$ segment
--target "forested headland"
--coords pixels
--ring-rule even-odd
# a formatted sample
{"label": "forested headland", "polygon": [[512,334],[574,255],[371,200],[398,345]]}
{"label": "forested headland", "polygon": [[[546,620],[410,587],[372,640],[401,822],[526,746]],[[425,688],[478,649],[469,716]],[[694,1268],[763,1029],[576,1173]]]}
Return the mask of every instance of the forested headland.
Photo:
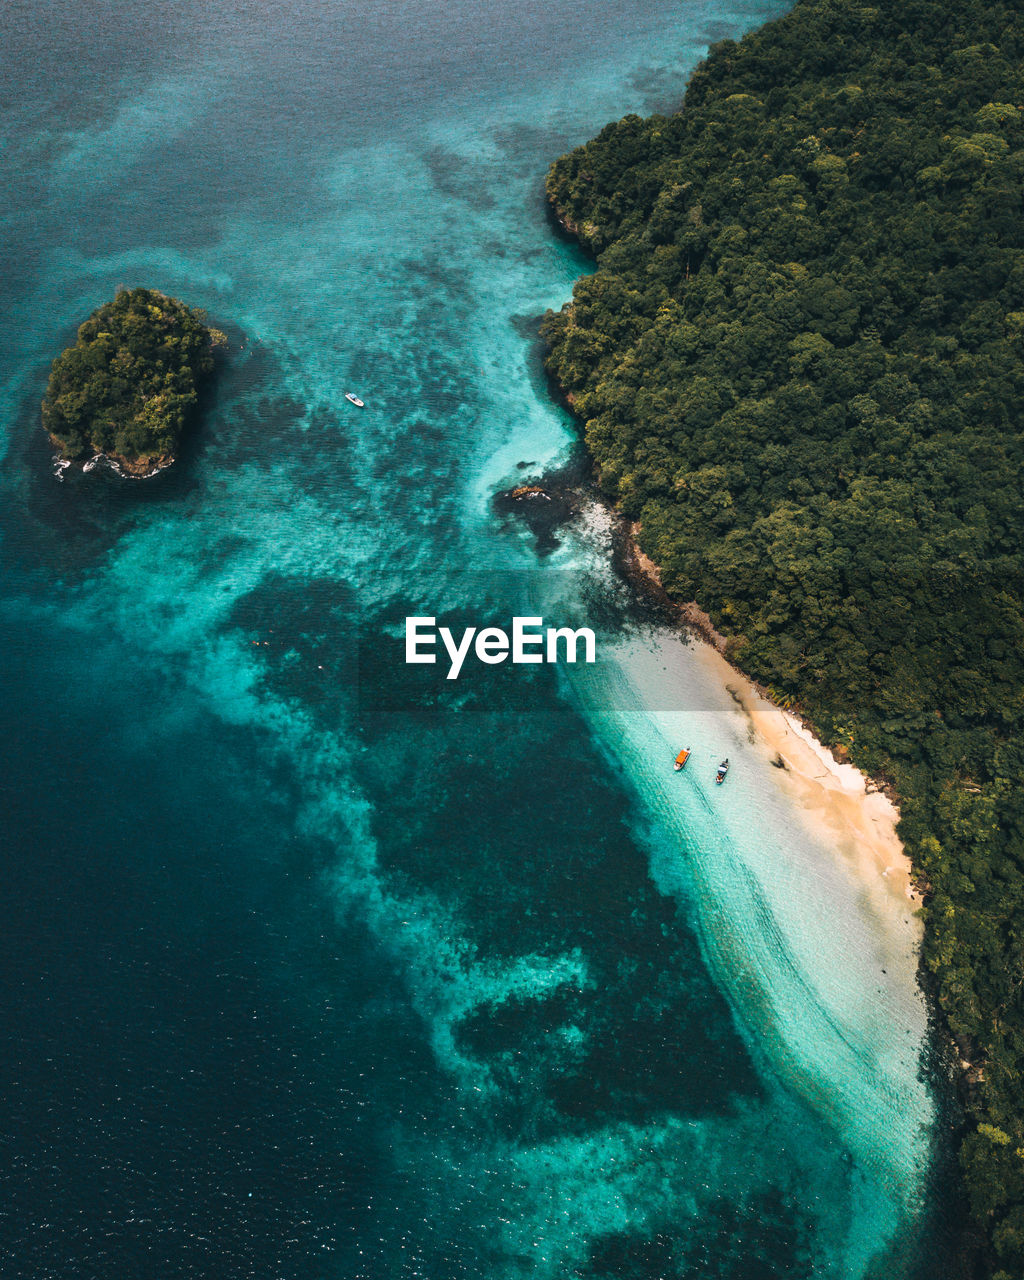
{"label": "forested headland", "polygon": [[559,218],[597,257],[596,273],[577,282],[571,304],[544,320],[550,370],[579,415],[605,491],[640,528],[640,547],[659,564],[666,589],[681,601],[696,600],[728,637],[730,657],[784,704],[803,711],[823,739],[894,790],[903,812],[900,830],[926,896],[924,960],[962,1061],[967,1123],[960,1153],[970,1211],[985,1237],[989,1271],[1003,1280],[1024,1276],[1024,581],[1024,217],[1024,12],[999,2],[802,0],[789,15],[736,42],[720,43],[695,72],[678,115],[625,118],[552,166],[547,190]]}
{"label": "forested headland", "polygon": [[76,342],[53,361],[42,409],[43,424],[64,458],[75,459],[89,453],[107,455],[131,472],[145,471],[174,460],[184,430],[195,413],[201,381],[213,371],[213,348],[224,340],[222,334],[205,326],[205,317],[178,300],[151,289],[120,290],[112,301],[98,308],[78,329]]}

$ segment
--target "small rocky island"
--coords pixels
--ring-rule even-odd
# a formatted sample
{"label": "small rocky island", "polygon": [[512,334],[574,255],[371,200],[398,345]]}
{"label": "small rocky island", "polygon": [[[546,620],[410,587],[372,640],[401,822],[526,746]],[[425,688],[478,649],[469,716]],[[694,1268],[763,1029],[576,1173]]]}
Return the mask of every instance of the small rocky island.
{"label": "small rocky island", "polygon": [[78,328],[77,341],[54,360],[42,406],[42,422],[61,458],[74,462],[103,457],[123,474],[138,477],[151,475],[174,462],[182,434],[195,415],[200,385],[214,371],[213,350],[226,341],[223,334],[206,326],[204,314],[153,289],[119,290],[112,301],[101,306]]}

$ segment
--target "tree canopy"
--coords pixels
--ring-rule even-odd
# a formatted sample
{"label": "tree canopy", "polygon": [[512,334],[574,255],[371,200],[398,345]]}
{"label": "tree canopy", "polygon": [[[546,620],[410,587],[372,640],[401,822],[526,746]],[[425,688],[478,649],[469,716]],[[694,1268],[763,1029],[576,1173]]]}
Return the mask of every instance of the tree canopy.
{"label": "tree canopy", "polygon": [[1022,557],[1024,446],[1024,14],[1010,3],[803,0],[785,17],[742,39],[718,44],[694,74],[679,114],[625,118],[552,166],[547,191],[560,218],[597,257],[597,272],[577,282],[571,304],[544,320],[551,372],[573,402],[606,490],[641,528],[640,545],[662,568],[665,587],[681,600],[696,599],[729,638],[732,658],[787,705],[799,706],[827,742],[893,786],[902,806],[901,832],[927,895],[924,957],[950,1028],[971,1064],[963,1164],[970,1204],[989,1241],[992,1270],[1004,1280],[1024,1274],[1024,568]]}
{"label": "tree canopy", "polygon": [[203,316],[176,299],[150,289],[120,290],[113,300],[98,308],[78,329],[76,342],[53,361],[42,409],[43,424],[66,458],[76,458],[88,452],[110,454],[133,464],[173,455],[197,403],[199,383],[213,370],[212,347],[223,336],[206,327]]}

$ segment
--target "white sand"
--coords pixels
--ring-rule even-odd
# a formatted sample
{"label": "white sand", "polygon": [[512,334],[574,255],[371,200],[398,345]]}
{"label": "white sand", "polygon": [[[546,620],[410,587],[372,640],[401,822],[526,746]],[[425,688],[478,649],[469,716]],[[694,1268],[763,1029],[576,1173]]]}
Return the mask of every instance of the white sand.
{"label": "white sand", "polygon": [[693,643],[696,658],[707,668],[708,677],[725,686],[747,716],[755,737],[773,757],[781,758],[786,768],[779,770],[779,785],[786,790],[824,843],[836,850],[874,893],[881,892],[917,906],[920,900],[913,886],[911,863],[895,830],[900,817],[897,807],[853,765],[841,762],[803,726],[796,717],[771,703],[710,644],[696,638]]}

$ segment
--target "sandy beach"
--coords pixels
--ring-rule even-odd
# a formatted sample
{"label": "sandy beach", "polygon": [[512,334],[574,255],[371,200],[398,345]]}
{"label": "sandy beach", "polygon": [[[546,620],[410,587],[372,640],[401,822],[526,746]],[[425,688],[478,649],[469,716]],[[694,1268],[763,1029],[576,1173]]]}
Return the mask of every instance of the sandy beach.
{"label": "sandy beach", "polygon": [[712,645],[699,637],[693,641],[698,659],[708,670],[709,678],[724,684],[749,720],[752,735],[776,761],[781,760],[779,785],[789,792],[811,826],[848,861],[866,882],[880,892],[919,905],[921,899],[912,882],[912,867],[895,829],[900,817],[897,806],[852,764],[841,762],[791,713],[780,708],[763,696],[750,680],[729,663]]}
{"label": "sandy beach", "polygon": [[880,897],[919,907],[922,899],[913,882],[911,863],[895,830],[900,818],[898,807],[855,766],[837,759],[793,713],[781,709],[762,694],[754,683],[723,656],[727,642],[696,603],[678,604],[665,594],[657,564],[641,551],[635,539],[640,527],[634,525],[628,533],[627,560],[634,572],[665,597],[692,638],[695,655],[706,670],[709,679],[726,688],[749,721],[752,742],[759,743],[775,762],[781,761],[779,785],[788,792],[813,831],[833,846],[870,890]]}
{"label": "sandy beach", "polygon": [[[899,812],[857,769],[833,758],[792,715],[773,705],[674,609],[672,618],[623,636],[604,667],[574,669],[572,682],[591,723],[622,763],[652,821],[651,870],[659,889],[692,905],[706,961],[763,1071],[828,1124],[891,1206],[893,1216],[878,1228],[883,1236],[895,1231],[903,1213],[916,1214],[934,1111],[920,1068],[929,1018],[918,980],[922,927],[911,892],[910,866],[895,832]],[[691,745],[695,756],[681,775],[671,767],[679,748]],[[727,755],[732,765],[726,787],[714,785],[716,763]]]}

